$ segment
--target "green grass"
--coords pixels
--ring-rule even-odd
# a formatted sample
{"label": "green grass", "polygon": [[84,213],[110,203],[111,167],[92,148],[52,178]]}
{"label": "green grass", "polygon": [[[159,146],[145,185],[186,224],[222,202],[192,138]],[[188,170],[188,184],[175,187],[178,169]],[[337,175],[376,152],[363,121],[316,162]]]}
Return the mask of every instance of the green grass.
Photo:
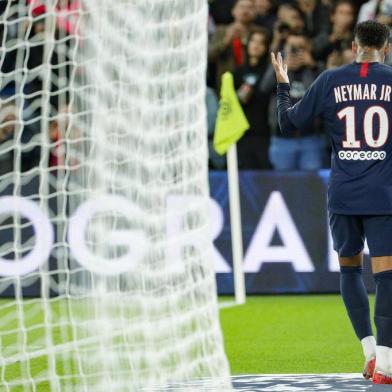
{"label": "green grass", "polygon": [[[351,327],[340,296],[336,295],[313,295],[311,296],[270,296],[248,297],[246,305],[221,309],[221,322],[224,335],[226,353],[230,363],[232,374],[269,373],[308,373],[361,372],[363,364],[363,357],[361,347]],[[371,303],[373,307],[373,297]]]}
{"label": "green grass", "polygon": [[[352,330],[340,297],[336,295],[315,295],[311,296],[268,296],[248,297],[245,305],[222,309],[220,313],[226,351],[230,364],[232,374],[269,373],[315,373],[358,372],[362,370],[363,359],[360,345]],[[8,300],[2,299],[0,303],[2,310],[1,343],[3,355],[12,354],[21,335],[15,325],[16,306]],[[30,374],[33,379],[47,372],[48,357],[44,354],[27,362],[16,362],[1,369],[6,380],[27,380]],[[32,326],[41,325],[41,328],[29,329],[25,336],[27,346],[37,344],[45,345],[44,337],[42,304],[36,301],[31,302],[27,301],[24,306],[24,312],[27,325]],[[54,300],[50,305],[55,320],[60,320],[59,315],[69,312],[78,315],[83,304],[80,300],[68,301]],[[62,363],[61,357],[56,362],[56,372],[61,375],[67,375],[71,378],[68,382],[73,382],[74,375],[78,374],[77,367],[68,357],[67,362]],[[60,344],[72,340],[75,332],[70,328],[53,327],[52,336],[55,343]],[[44,381],[39,386],[38,391],[50,391],[50,385]],[[22,387],[13,387],[12,392],[24,392]],[[373,298],[370,299],[373,307]]]}

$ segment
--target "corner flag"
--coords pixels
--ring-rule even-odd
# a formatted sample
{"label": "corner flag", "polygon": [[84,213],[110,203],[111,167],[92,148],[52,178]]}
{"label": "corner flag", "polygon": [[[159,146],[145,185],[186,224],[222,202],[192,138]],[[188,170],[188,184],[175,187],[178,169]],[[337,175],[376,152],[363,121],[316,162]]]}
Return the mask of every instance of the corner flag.
{"label": "corner flag", "polygon": [[239,102],[234,86],[233,75],[229,72],[225,72],[222,76],[222,82],[220,104],[217,116],[214,137],[214,147],[217,153],[221,155],[225,154],[233,143],[237,142],[249,128],[249,124]]}

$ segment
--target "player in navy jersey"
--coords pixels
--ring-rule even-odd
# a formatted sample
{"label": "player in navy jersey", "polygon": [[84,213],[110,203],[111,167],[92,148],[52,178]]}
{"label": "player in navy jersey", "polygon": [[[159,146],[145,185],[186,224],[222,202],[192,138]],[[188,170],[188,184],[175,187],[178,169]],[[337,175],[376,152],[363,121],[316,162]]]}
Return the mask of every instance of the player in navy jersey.
{"label": "player in navy jersey", "polygon": [[[332,145],[332,156],[331,175],[328,188],[328,204],[330,223],[335,249],[338,253],[341,270],[341,294],[354,330],[361,342],[365,357],[364,376],[379,384],[392,384],[392,68],[382,63],[389,50],[390,29],[385,25],[370,20],[356,25],[352,49],[356,59],[353,63],[323,72],[314,82],[301,100],[292,107],[290,99],[290,88],[286,65],[280,53],[270,55],[277,79],[277,95],[278,119],[281,131],[287,134],[311,127],[317,117],[323,118],[326,131],[330,137]],[[362,255],[365,237],[369,247],[376,286],[375,311],[374,318],[377,330],[377,343],[373,335],[370,316],[368,296],[362,278]]]}

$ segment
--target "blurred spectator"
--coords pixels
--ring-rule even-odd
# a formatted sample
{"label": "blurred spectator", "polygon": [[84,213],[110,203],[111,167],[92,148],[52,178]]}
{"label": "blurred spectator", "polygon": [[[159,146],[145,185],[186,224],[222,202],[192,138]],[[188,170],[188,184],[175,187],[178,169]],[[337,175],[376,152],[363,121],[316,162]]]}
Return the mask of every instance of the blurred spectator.
{"label": "blurred spectator", "polygon": [[216,30],[216,25],[211,15],[209,15],[208,20],[208,38],[209,42],[210,40],[214,34]]}
{"label": "blurred spectator", "polygon": [[233,16],[231,11],[236,1],[237,0],[209,0],[209,7],[210,13],[215,23],[219,25],[224,24],[230,24],[233,20]]}
{"label": "blurred spectator", "polygon": [[14,134],[14,130],[16,125],[17,119],[16,115],[17,109],[14,102],[9,102],[1,105],[0,114],[0,142],[2,143],[12,138]]}
{"label": "blurred spectator", "polygon": [[[54,6],[56,13],[56,28],[63,31],[67,34],[78,34],[79,23],[80,15],[80,10],[82,9],[82,5],[80,0],[57,0],[54,2]],[[26,0],[29,8],[29,12],[35,17],[42,15],[48,12],[47,9],[48,7],[51,12],[52,5],[44,0]],[[40,20],[44,22],[44,18]]]}
{"label": "blurred spectator", "polygon": [[272,36],[273,28],[277,18],[273,0],[255,0],[256,18],[255,23],[260,26],[268,30],[270,36]]}
{"label": "blurred spectator", "polygon": [[352,62],[356,59],[355,58],[352,51],[351,46],[342,46],[339,50],[336,49],[328,55],[326,66],[327,69],[335,68]]}
{"label": "blurred spectator", "polygon": [[1,19],[0,26],[0,39],[2,43],[0,51],[1,59],[1,63],[0,70],[2,74],[1,87],[2,94],[9,95],[15,90],[15,79],[20,75],[17,75],[15,67],[17,54],[18,50],[15,44],[15,41],[18,36],[18,23],[14,22],[18,15],[16,12],[7,14],[6,11],[9,6],[7,1],[0,1],[0,15]]}
{"label": "blurred spectator", "polygon": [[255,15],[254,0],[237,0],[232,10],[234,21],[230,24],[217,26],[216,30],[209,43],[208,52],[208,58],[209,62],[214,62],[216,66],[215,73],[216,86],[219,90],[221,75],[226,71],[232,71],[237,67],[243,64],[245,60],[245,55],[246,41],[250,31],[254,25]]}
{"label": "blurred spectator", "polygon": [[307,33],[311,38],[323,32],[328,32],[329,28],[329,8],[320,2],[322,0],[297,0],[298,6],[304,16],[305,22],[305,29]]}
{"label": "blurred spectator", "polygon": [[[319,133],[320,125],[316,124],[310,129],[301,129],[296,131],[294,135],[288,137],[281,134],[277,123],[276,108],[276,96],[274,95],[271,100],[270,105],[270,114],[269,116],[272,136],[269,151],[270,160],[273,166],[277,170],[315,170],[321,168],[323,160],[325,146],[324,139]],[[319,67],[312,57],[310,49],[310,42],[308,37],[302,34],[296,34],[290,33],[286,41],[284,48],[284,53],[288,68],[288,72],[291,83],[291,96],[294,103],[302,98],[309,87],[315,79],[320,71]],[[271,92],[275,90],[275,83],[274,72],[271,64],[261,83],[261,90],[267,92]]]}
{"label": "blurred spectator", "polygon": [[219,105],[217,97],[213,89],[208,87],[207,86],[206,95],[207,118],[208,132],[208,139],[209,161],[209,166],[214,169],[224,169],[226,165],[226,157],[218,154],[216,152],[213,145],[213,139],[215,128],[217,114]]}
{"label": "blurred spectator", "polygon": [[80,35],[80,20],[81,16],[82,4],[81,0],[59,0],[56,5],[56,17],[57,29],[62,30],[65,34],[76,35]]}
{"label": "blurred spectator", "polygon": [[71,109],[69,105],[64,105],[52,119],[49,125],[49,135],[50,149],[49,166],[58,169],[60,168],[65,169],[66,166],[71,169],[77,166],[78,162],[76,157],[66,156],[67,152],[67,146],[69,142],[73,142],[73,147],[76,148],[76,139],[80,139],[80,131],[72,125],[70,121]]}
{"label": "blurred spectator", "polygon": [[[358,23],[368,20],[376,20],[379,22],[392,26],[392,0],[370,0],[361,6],[358,17]],[[392,65],[392,52],[390,51],[385,60],[385,64]]]}
{"label": "blurred spectator", "polygon": [[[31,128],[20,120],[19,110],[15,102],[9,98],[5,98],[1,100],[0,113],[0,175],[8,173],[14,170],[14,158],[18,159],[21,171],[25,171],[30,169],[35,166],[39,158],[39,149],[35,146],[31,146],[27,149],[26,146],[30,141],[34,134]],[[21,149],[17,150],[10,147],[14,139],[18,139],[21,143]]]}
{"label": "blurred spectator", "polygon": [[49,123],[49,137],[50,149],[49,166],[58,168],[59,167],[64,167],[65,163],[65,156],[64,135],[66,130],[68,126],[68,120],[62,116],[57,116]]}
{"label": "blurred spectator", "polygon": [[5,143],[9,140],[13,138],[16,119],[15,113],[17,108],[13,105],[7,105],[7,107],[2,107],[0,110],[0,176],[10,172],[13,170],[14,158],[14,151],[12,150],[7,151],[2,149],[6,147]]}
{"label": "blurred spectator", "polygon": [[270,168],[268,156],[269,137],[268,118],[268,109],[269,95],[261,92],[258,86],[269,64],[269,52],[268,31],[259,27],[250,33],[247,49],[246,62],[237,69],[234,73],[234,81],[238,96],[250,125],[250,129],[245,134],[238,143],[238,157],[239,167],[245,169],[266,169]]}
{"label": "blurred spectator", "polygon": [[[293,99],[300,99],[320,70],[322,61],[325,68],[332,68],[354,61],[351,50],[352,30],[355,23],[355,8],[351,0],[208,0],[210,9],[209,28],[209,84],[219,89],[221,74],[228,70],[233,72],[238,95],[251,127],[238,144],[239,165],[243,168],[265,168],[269,166],[267,150],[270,131],[273,135],[269,153],[275,168],[284,170],[296,168],[313,169],[319,165],[323,140],[315,130],[320,130],[318,125],[309,130],[299,130],[294,138],[282,138],[276,123],[275,78],[268,62],[268,40],[272,41],[270,46],[272,51],[283,50],[288,61]],[[77,33],[80,0],[60,0],[55,3],[56,15],[53,50],[50,58],[44,59],[45,17],[48,2],[41,0],[27,0],[25,24],[23,33],[28,41],[28,49],[24,50],[23,64],[16,65],[17,50],[13,42],[21,33],[19,23],[13,23],[19,13],[3,15],[5,10],[10,9],[9,2],[0,2],[0,13],[9,23],[0,23],[0,37],[3,41],[1,70],[3,75],[2,94],[15,95],[15,80],[21,80],[27,71],[23,92],[25,102],[13,101],[0,106],[0,147],[5,148],[16,136],[22,143],[21,166],[27,170],[39,157],[39,138],[37,134],[41,129],[41,110],[35,103],[42,99],[43,62],[50,66],[50,111],[56,113],[49,126],[51,149],[50,164],[54,167],[73,164],[65,161],[66,145],[65,138],[75,138],[79,132],[69,128],[69,108],[60,110],[69,99],[69,77],[71,70],[69,54]],[[355,0],[356,5],[362,4],[358,17],[358,22],[371,19],[392,25],[392,0]],[[212,149],[212,141],[218,104],[217,97],[213,90],[207,89],[207,102],[210,158],[211,168],[225,168],[225,157],[218,156]],[[1,155],[0,172],[13,169],[14,152],[5,152]],[[29,119],[27,127],[17,120],[19,104],[27,104],[24,109]],[[34,137],[33,148],[27,151],[25,144]],[[392,55],[386,61],[392,61]],[[5,157],[9,158],[6,164]],[[260,30],[256,26],[264,28]]]}
{"label": "blurred spectator", "polygon": [[37,7],[32,10],[33,18],[27,20],[24,27],[29,41],[30,47],[27,60],[27,67],[29,71],[30,81],[25,87],[25,93],[30,94],[42,90],[42,69],[44,58],[45,28],[45,19],[39,16],[45,11],[45,7]]}
{"label": "blurred spectator", "polygon": [[[57,15],[56,24],[54,28],[54,42],[53,49],[50,53],[50,58],[44,58],[44,46],[46,37],[45,30],[45,18],[42,16],[47,12],[45,4],[39,0],[29,0],[31,16],[33,17],[28,19],[25,28],[29,41],[30,46],[27,59],[27,68],[29,69],[30,81],[25,87],[25,93],[30,94],[43,90],[43,69],[46,64],[50,62],[51,70],[50,82],[51,80],[50,102],[53,107],[58,108],[62,102],[60,102],[59,96],[65,97],[68,94],[69,86],[67,82],[72,67],[69,57],[69,50],[75,37],[67,34],[70,33],[75,34],[78,17],[71,19],[69,14],[80,6],[79,1],[67,2],[59,2],[57,5]],[[32,99],[36,99],[36,93]]]}
{"label": "blurred spectator", "polygon": [[370,0],[363,4],[360,9],[358,17],[358,23],[368,20],[376,20],[383,23],[390,25],[392,24],[392,0]]}
{"label": "blurred spectator", "polygon": [[283,4],[278,8],[277,15],[277,20],[274,26],[272,43],[271,44],[271,50],[275,52],[282,50],[287,37],[290,32],[299,33],[304,32],[305,22],[302,14],[300,10],[296,7],[292,5],[288,4]]}
{"label": "blurred spectator", "polygon": [[334,4],[334,0],[321,0],[321,3],[330,9],[332,9]]}
{"label": "blurred spectator", "polygon": [[313,45],[313,53],[316,59],[326,61],[328,55],[335,50],[341,50],[342,47],[350,45],[353,38],[353,27],[355,23],[355,8],[353,4],[350,0],[338,0],[334,8],[330,18],[332,25],[329,32],[322,32],[314,38]]}

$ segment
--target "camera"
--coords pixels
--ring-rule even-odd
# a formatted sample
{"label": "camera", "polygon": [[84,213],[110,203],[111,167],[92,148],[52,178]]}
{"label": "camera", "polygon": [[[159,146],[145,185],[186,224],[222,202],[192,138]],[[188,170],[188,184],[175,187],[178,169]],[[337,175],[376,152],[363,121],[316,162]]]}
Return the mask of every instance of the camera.
{"label": "camera", "polygon": [[302,50],[302,48],[300,47],[295,46],[291,46],[289,50],[289,53],[292,55],[298,55]]}
{"label": "camera", "polygon": [[288,33],[290,31],[290,27],[287,23],[283,22],[281,22],[280,24],[279,22],[278,28],[278,32],[282,34],[284,33]]}
{"label": "camera", "polygon": [[244,77],[244,82],[248,85],[253,87],[257,82],[257,75],[253,74],[249,74]]}
{"label": "camera", "polygon": [[333,49],[340,52],[342,49],[342,40],[336,40],[336,41],[333,46]]}

